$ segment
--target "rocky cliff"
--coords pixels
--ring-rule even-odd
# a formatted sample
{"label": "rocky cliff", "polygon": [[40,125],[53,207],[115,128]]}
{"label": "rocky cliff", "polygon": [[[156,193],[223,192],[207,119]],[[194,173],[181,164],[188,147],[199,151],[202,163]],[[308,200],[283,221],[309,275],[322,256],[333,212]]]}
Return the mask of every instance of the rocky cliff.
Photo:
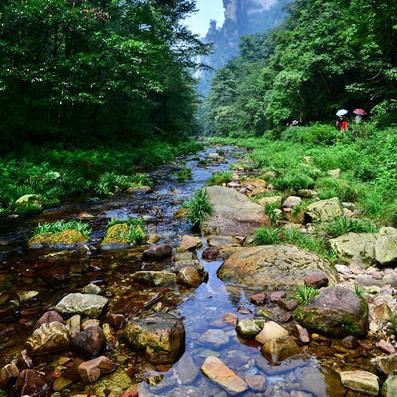
{"label": "rocky cliff", "polygon": [[[200,60],[215,69],[222,67],[231,59],[238,54],[239,44],[241,37],[247,35],[265,31],[274,28],[282,22],[285,16],[285,6],[292,0],[223,0],[225,12],[225,20],[222,27],[218,27],[216,21],[211,21],[208,33],[203,41],[207,43],[213,43],[214,47],[213,54]],[[212,74],[211,72],[205,72],[201,74],[200,92],[206,94],[208,90],[208,81]]]}

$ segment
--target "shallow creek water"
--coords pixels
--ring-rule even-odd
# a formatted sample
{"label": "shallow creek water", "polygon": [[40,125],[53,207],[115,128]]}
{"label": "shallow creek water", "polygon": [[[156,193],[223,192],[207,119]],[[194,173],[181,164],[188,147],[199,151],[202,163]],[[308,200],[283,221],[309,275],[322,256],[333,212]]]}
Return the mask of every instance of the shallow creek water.
{"label": "shallow creek water", "polygon": [[[217,276],[217,271],[223,262],[206,262],[201,259],[202,250],[206,248],[205,239],[198,255],[209,275],[208,281],[195,290],[156,288],[143,289],[129,281],[130,275],[138,270],[161,270],[170,268],[170,261],[143,263],[141,255],[143,248],[116,252],[102,252],[98,247],[103,236],[107,221],[111,218],[123,219],[134,216],[144,217],[149,233],[159,234],[164,242],[170,242],[176,247],[178,243],[178,236],[191,232],[189,224],[174,217],[175,212],[183,201],[204,185],[213,172],[229,169],[230,164],[238,159],[239,153],[234,147],[221,147],[225,151],[226,163],[211,163],[206,167],[199,166],[197,156],[191,156],[183,159],[192,170],[193,179],[179,183],[174,176],[181,162],[166,165],[151,173],[155,186],[154,192],[117,195],[102,201],[94,199],[71,201],[56,209],[47,210],[39,216],[30,220],[12,219],[3,222],[0,227],[0,366],[9,362],[23,347],[23,342],[31,333],[34,322],[68,293],[77,292],[91,281],[101,286],[110,300],[109,311],[125,314],[128,318],[147,315],[158,304],[145,308],[152,297],[159,296],[162,307],[179,313],[183,318],[186,331],[186,345],[185,352],[180,361],[173,366],[154,367],[146,363],[140,355],[130,351],[122,343],[115,351],[107,353],[130,375],[134,383],[141,381],[140,396],[210,396],[223,397],[229,395],[202,375],[199,370],[207,355],[215,355],[243,378],[248,375],[263,375],[266,379],[266,390],[260,392],[248,391],[243,396],[295,397],[356,396],[360,394],[346,394],[346,390],[340,385],[337,374],[331,370],[333,354],[337,353],[330,340],[319,341],[309,348],[302,349],[302,356],[284,362],[278,366],[272,366],[262,357],[258,343],[241,340],[235,332],[235,325],[224,321],[224,315],[231,313],[240,318],[252,317],[256,310],[249,302],[249,292],[237,286],[226,286]],[[94,217],[84,220],[92,226],[93,236],[87,248],[79,252],[28,251],[26,242],[37,223],[82,217],[82,213],[89,213]],[[17,292],[36,290],[40,294],[32,300],[18,304]],[[84,385],[76,383],[61,392],[61,396],[71,396],[84,390]],[[212,341],[205,340],[202,335],[209,330],[215,330],[216,338]],[[198,154],[201,159],[216,149],[209,148]],[[353,362],[363,359],[357,355],[345,359]],[[44,359],[41,368],[45,368],[56,357],[52,357],[47,363]],[[154,387],[146,383],[147,379],[157,379]],[[320,361],[321,356],[328,358],[327,365]]]}

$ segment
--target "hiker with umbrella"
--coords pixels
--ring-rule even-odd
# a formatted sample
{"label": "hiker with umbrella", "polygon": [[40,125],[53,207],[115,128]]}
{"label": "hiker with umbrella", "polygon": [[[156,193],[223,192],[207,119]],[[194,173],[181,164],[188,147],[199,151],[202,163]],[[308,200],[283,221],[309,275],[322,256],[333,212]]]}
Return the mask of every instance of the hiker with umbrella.
{"label": "hiker with umbrella", "polygon": [[353,114],[355,114],[355,123],[359,124],[363,121],[363,117],[367,115],[367,113],[364,109],[358,108],[353,111]]}
{"label": "hiker with umbrella", "polygon": [[348,121],[347,117],[348,111],[345,109],[340,109],[336,114],[337,118],[336,125],[341,131],[347,131],[348,129]]}

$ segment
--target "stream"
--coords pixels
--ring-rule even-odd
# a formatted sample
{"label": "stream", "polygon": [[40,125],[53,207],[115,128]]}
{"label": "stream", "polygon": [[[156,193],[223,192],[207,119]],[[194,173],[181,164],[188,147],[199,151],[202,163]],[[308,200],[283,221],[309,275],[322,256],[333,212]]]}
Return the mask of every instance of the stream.
{"label": "stream", "polygon": [[[222,397],[230,395],[203,375],[199,369],[208,355],[217,356],[242,378],[258,375],[264,379],[261,389],[244,392],[242,396],[294,397],[326,397],[359,396],[347,392],[340,383],[338,375],[332,370],[332,361],[324,365],[309,348],[303,350],[301,355],[285,361],[281,365],[273,366],[262,356],[258,342],[242,340],[236,333],[233,318],[251,318],[256,309],[249,301],[250,291],[237,286],[226,285],[216,276],[222,261],[207,262],[202,259],[202,251],[208,246],[205,239],[197,254],[209,276],[208,281],[195,289],[173,288],[140,288],[129,281],[131,274],[138,270],[167,270],[171,267],[170,259],[157,262],[143,262],[142,256],[143,247],[120,251],[101,251],[99,245],[109,218],[124,219],[140,216],[144,219],[149,234],[158,234],[163,242],[170,242],[174,247],[178,246],[180,236],[192,233],[190,225],[184,219],[176,219],[174,215],[184,201],[205,184],[214,172],[229,170],[230,165],[243,154],[233,147],[207,148],[196,155],[191,155],[153,171],[150,176],[156,184],[152,193],[137,192],[116,195],[103,200],[96,199],[70,200],[61,207],[47,210],[38,216],[28,220],[20,218],[4,220],[0,226],[0,367],[10,362],[23,348],[23,343],[30,334],[36,320],[69,293],[78,292],[88,283],[98,284],[110,300],[109,311],[124,314],[127,318],[138,317],[166,308],[179,314],[183,319],[186,332],[185,353],[174,366],[152,366],[141,355],[132,352],[121,342],[112,354],[113,361],[126,370],[134,383],[139,383],[139,396],[207,396]],[[26,242],[37,224],[56,220],[79,218],[89,224],[93,231],[90,243],[79,251],[57,252],[46,250],[28,250]],[[83,384],[76,382],[56,394],[60,396],[89,395]],[[192,179],[179,183],[175,175],[182,161],[192,170]],[[225,162],[210,162],[208,166],[203,166],[198,162],[217,150],[225,152]],[[34,299],[19,303],[18,292],[31,290],[39,292]],[[326,354],[327,342],[318,342],[318,356]],[[161,296],[159,301],[148,309],[146,304],[155,296]],[[46,368],[52,362],[43,360],[42,369]],[[203,337],[210,329],[212,338]]]}

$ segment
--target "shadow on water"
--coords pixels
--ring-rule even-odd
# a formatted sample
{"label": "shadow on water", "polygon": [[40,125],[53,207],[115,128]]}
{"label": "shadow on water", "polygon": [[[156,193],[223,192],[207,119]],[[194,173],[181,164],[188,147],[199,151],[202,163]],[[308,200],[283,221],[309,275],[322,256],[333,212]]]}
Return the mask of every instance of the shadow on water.
{"label": "shadow on water", "polygon": [[[279,366],[272,366],[261,356],[259,344],[239,339],[235,331],[235,325],[223,317],[228,313],[240,318],[251,317],[254,311],[243,288],[227,286],[217,277],[217,271],[222,262],[203,263],[209,275],[208,281],[193,291],[175,290],[164,288],[144,289],[131,283],[130,276],[137,270],[161,270],[170,268],[170,263],[143,263],[140,249],[116,252],[102,252],[97,246],[103,237],[106,224],[110,218],[124,219],[134,216],[143,217],[149,232],[159,234],[162,238],[176,246],[180,235],[191,232],[189,223],[174,217],[175,212],[186,199],[205,184],[214,172],[227,170],[240,154],[234,147],[221,147],[226,154],[226,161],[220,163],[212,162],[206,167],[199,166],[196,155],[183,159],[192,171],[192,180],[178,182],[175,176],[180,164],[176,163],[165,166],[151,173],[156,187],[153,193],[121,194],[104,200],[92,199],[66,202],[64,206],[49,210],[29,221],[16,219],[2,224],[0,230],[0,365],[7,363],[22,349],[24,340],[31,334],[34,323],[43,312],[51,308],[67,293],[76,292],[91,281],[102,286],[110,300],[109,310],[123,313],[130,318],[144,313],[145,304],[154,296],[161,296],[163,306],[176,309],[183,318],[186,331],[186,346],[184,356],[171,368],[155,368],[141,361],[136,370],[136,379],[144,379],[159,373],[163,379],[157,386],[141,385],[140,397],[149,396],[214,396],[221,397],[229,395],[202,375],[198,369],[208,355],[215,355],[243,378],[248,375],[263,375],[266,379],[266,389],[260,392],[248,391],[243,396],[296,397],[344,397],[345,392],[334,373],[321,367],[313,357],[307,355],[285,361]],[[28,251],[25,243],[37,223],[69,218],[78,218],[84,211],[93,217],[87,220],[93,231],[92,239],[83,252]],[[38,290],[38,296],[28,302],[18,303],[18,291]],[[217,149],[209,148],[199,154],[201,159]],[[203,247],[198,253],[200,259],[206,243],[203,239]],[[124,350],[122,354],[131,356],[131,352]]]}

